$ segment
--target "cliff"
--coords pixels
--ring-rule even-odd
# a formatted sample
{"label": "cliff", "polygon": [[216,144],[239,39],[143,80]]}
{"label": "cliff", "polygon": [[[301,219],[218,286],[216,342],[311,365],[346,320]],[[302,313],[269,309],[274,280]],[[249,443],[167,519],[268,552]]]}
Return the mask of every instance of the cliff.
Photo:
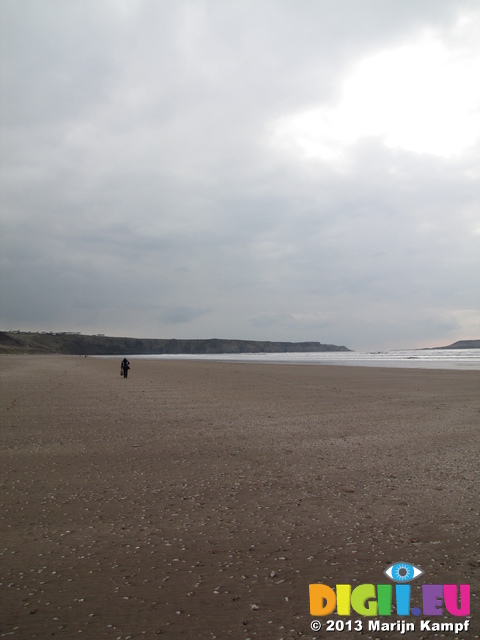
{"label": "cliff", "polygon": [[58,333],[0,332],[0,353],[54,354],[75,355],[126,355],[189,354],[215,354],[307,352],[350,351],[347,347],[315,342],[283,342],[213,339],[196,340],[164,339],[151,339]]}

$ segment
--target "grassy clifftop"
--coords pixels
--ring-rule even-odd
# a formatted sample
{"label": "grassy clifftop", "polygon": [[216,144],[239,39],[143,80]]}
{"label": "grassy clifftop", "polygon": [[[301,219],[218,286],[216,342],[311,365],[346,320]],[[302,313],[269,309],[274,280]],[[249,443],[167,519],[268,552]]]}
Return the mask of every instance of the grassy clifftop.
{"label": "grassy clifftop", "polygon": [[6,354],[11,353],[82,355],[118,355],[131,354],[144,355],[167,354],[191,354],[250,353],[349,351],[348,347],[314,342],[282,342],[214,339],[198,340],[150,339],[58,333],[0,332],[0,353]]}

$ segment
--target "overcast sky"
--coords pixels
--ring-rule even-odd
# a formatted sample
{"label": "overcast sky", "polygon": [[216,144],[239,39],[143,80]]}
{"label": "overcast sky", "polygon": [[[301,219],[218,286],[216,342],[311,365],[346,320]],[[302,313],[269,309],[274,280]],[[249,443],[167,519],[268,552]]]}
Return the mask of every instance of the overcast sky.
{"label": "overcast sky", "polygon": [[434,346],[480,335],[480,2],[471,0],[0,0],[1,113],[0,240],[0,329],[71,331],[135,337],[222,338],[299,341],[310,340],[345,345],[355,350]]}

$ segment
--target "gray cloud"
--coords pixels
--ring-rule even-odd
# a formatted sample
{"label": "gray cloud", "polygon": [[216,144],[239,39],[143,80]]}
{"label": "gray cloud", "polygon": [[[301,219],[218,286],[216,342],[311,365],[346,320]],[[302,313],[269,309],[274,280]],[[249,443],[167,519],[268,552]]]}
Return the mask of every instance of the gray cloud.
{"label": "gray cloud", "polygon": [[[422,346],[478,335],[479,210],[478,193],[479,137],[472,129],[471,146],[446,156],[389,146],[382,134],[362,135],[342,145],[340,158],[308,157],[276,140],[279,121],[313,109],[338,110],[346,80],[363,59],[429,38],[477,65],[480,50],[457,30],[480,19],[476,0],[440,0],[388,3],[379,0],[229,2],[85,2],[73,4],[50,0],[44,3],[0,1],[2,77],[0,112],[2,145],[0,270],[0,327],[9,328],[74,330],[153,337],[226,337],[335,342],[355,348]],[[439,138],[456,129],[455,113],[438,130]],[[365,87],[373,109],[379,94]],[[478,98],[473,97],[472,116],[479,118]]]}

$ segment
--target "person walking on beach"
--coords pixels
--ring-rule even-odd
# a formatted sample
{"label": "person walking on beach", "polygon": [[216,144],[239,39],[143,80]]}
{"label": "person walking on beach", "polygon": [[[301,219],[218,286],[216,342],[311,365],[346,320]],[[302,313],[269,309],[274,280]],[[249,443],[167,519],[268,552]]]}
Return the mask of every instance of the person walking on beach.
{"label": "person walking on beach", "polygon": [[123,373],[124,378],[127,378],[128,376],[128,371],[130,368],[130,364],[127,358],[125,358],[122,360],[121,367],[121,374]]}

